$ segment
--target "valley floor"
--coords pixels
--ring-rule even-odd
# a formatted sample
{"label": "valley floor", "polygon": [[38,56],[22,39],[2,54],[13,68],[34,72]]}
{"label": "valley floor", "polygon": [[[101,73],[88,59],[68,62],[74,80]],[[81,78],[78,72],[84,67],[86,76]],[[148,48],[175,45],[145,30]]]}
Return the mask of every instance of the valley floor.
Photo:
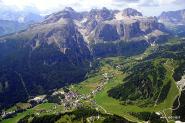
{"label": "valley floor", "polygon": [[[108,91],[117,86],[124,83],[124,79],[128,76],[129,73],[123,71],[123,68],[132,67],[140,61],[140,60],[145,58],[149,53],[153,51],[154,48],[150,47],[144,54],[134,57],[125,58],[123,57],[112,57],[103,59],[99,59],[100,66],[89,73],[86,80],[78,84],[73,84],[68,87],[70,92],[77,94],[77,98],[70,100],[74,105],[77,101],[84,106],[88,106],[97,111],[111,116],[116,115],[124,118],[131,122],[146,122],[152,120],[153,116],[159,118],[160,122],[168,122],[172,123],[180,119],[178,116],[173,116],[172,111],[177,109],[173,108],[174,101],[181,95],[181,90],[173,78],[174,70],[175,65],[173,59],[155,59],[154,63],[157,65],[163,63],[160,61],[166,61],[162,65],[166,70],[167,72],[163,81],[163,87],[168,84],[171,82],[169,91],[164,100],[165,101],[159,102],[160,95],[164,92],[163,88],[157,97],[159,97],[154,101],[154,105],[148,105],[146,100],[135,103],[134,101],[127,104],[128,99],[126,102],[113,98],[108,95]],[[69,112],[73,111],[78,106],[72,105],[66,108],[64,102],[60,104],[52,103],[43,103],[29,109],[27,109],[21,113],[18,113],[11,118],[3,120],[2,123],[17,123],[21,119],[28,115],[35,114],[39,117],[40,116]],[[88,120],[86,121],[91,122],[89,118],[86,119]],[[99,120],[99,117],[96,117],[97,121]],[[143,107],[140,105],[146,105]]]}

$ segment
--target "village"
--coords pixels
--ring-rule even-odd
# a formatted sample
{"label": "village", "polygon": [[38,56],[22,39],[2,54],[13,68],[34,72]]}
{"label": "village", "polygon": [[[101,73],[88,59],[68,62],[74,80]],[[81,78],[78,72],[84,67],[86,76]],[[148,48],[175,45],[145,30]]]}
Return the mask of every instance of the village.
{"label": "village", "polygon": [[[96,101],[92,98],[99,92],[100,92],[107,83],[113,76],[112,74],[104,73],[103,75],[102,73],[102,78],[103,78],[99,83],[95,90],[94,90],[87,94],[80,94],[77,92],[75,92],[65,87],[54,91],[52,94],[48,95],[43,95],[37,96],[33,98],[28,100],[26,104],[27,104],[26,106],[22,107],[21,106],[15,110],[11,111],[2,111],[1,116],[2,119],[6,119],[12,117],[18,113],[20,113],[25,111],[28,109],[33,108],[38,105],[40,104],[47,103],[55,103],[64,107],[64,110],[60,112],[60,113],[74,110],[84,106],[83,101],[89,102],[92,107],[98,110],[99,106],[96,105]],[[49,113],[56,109],[57,107],[58,106],[54,106],[53,109],[43,110],[40,111],[35,114],[39,116],[42,113]],[[94,120],[95,117],[92,117],[87,120]]]}

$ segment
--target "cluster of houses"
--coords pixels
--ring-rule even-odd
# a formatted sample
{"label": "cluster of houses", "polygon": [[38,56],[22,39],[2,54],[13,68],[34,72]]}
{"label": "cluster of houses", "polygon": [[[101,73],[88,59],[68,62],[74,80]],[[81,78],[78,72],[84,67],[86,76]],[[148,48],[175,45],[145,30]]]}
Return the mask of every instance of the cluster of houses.
{"label": "cluster of houses", "polygon": [[183,76],[182,76],[181,80],[177,82],[177,84],[180,90],[181,91],[185,89],[185,75]]}
{"label": "cluster of houses", "polygon": [[94,123],[95,121],[100,119],[100,116],[98,115],[96,116],[92,116],[87,118],[87,121],[90,123]]}
{"label": "cluster of houses", "polygon": [[59,89],[61,90],[56,91],[48,98],[49,102],[57,103],[61,105],[63,105],[65,110],[71,110],[77,108],[82,105],[80,102],[80,98],[81,96],[75,92],[74,92],[70,90],[64,91],[63,89]]}
{"label": "cluster of houses", "polygon": [[82,105],[81,100],[90,100],[91,98],[92,97],[102,90],[104,86],[113,76],[112,74],[104,73],[103,75],[103,79],[100,83],[96,88],[95,90],[94,90],[90,93],[85,95],[81,95],[76,93],[72,91],[70,91],[67,93],[63,93],[65,97],[62,101],[61,99],[61,104],[63,104],[66,110],[74,109],[82,106],[83,104]]}
{"label": "cluster of houses", "polygon": [[64,94],[65,96],[65,98],[60,102],[64,105],[64,109],[66,110],[70,110],[75,109],[82,106],[82,103],[80,103],[80,96],[76,93],[72,91],[68,91],[70,92]]}
{"label": "cluster of houses", "polygon": [[[32,108],[37,105],[43,103],[48,102],[57,103],[61,105],[63,105],[65,110],[72,110],[83,106],[83,103],[82,105],[81,100],[88,100],[90,101],[92,96],[93,96],[102,90],[104,86],[113,76],[112,74],[104,73],[103,75],[102,73],[103,79],[100,83],[96,88],[95,90],[94,90],[90,93],[85,95],[81,95],[77,93],[70,90],[62,89],[58,90],[54,92],[50,95],[43,95],[37,96],[29,100],[28,101],[29,105],[30,104],[32,105],[28,108]],[[5,112],[5,111],[1,113],[1,117],[3,118],[7,118],[12,116],[20,112],[25,111],[21,109],[18,110],[10,112]],[[89,121],[91,119],[90,117]],[[45,110],[44,112],[46,112]]]}
{"label": "cluster of houses", "polygon": [[121,70],[123,66],[122,65],[118,65],[115,67],[119,70]]}
{"label": "cluster of houses", "polygon": [[2,111],[1,116],[2,119],[5,119],[10,118],[17,114],[18,113],[20,113],[26,110],[24,109],[17,109],[19,110],[10,111],[6,112],[8,111]]}
{"label": "cluster of houses", "polygon": [[15,111],[9,111],[11,112],[2,111],[1,116],[2,119],[8,118],[15,114],[17,112]]}
{"label": "cluster of houses", "polygon": [[114,77],[114,75],[109,73],[104,73],[103,76],[105,80],[105,81],[109,81],[110,79]]}
{"label": "cluster of houses", "polygon": [[37,105],[42,103],[47,102],[46,95],[39,95],[41,96],[37,96],[32,99],[28,100],[28,104],[29,102],[32,106],[33,107]]}
{"label": "cluster of houses", "polygon": [[33,108],[35,106],[39,104],[43,103],[47,101],[46,99],[46,95],[43,95],[35,97],[32,99],[28,100],[28,103],[24,103],[27,105],[25,106],[26,105],[22,106],[22,107],[17,105],[16,103],[15,107],[16,105],[16,109],[11,111],[2,111],[1,116],[2,119],[5,119],[10,118],[17,114],[18,113],[20,113],[26,110],[27,109]]}

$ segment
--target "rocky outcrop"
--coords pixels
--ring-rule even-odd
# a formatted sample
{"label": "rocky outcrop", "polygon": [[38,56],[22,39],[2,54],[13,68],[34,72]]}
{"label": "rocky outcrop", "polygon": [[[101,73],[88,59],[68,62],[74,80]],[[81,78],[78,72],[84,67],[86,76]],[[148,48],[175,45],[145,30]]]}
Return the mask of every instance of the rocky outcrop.
{"label": "rocky outcrop", "polygon": [[97,29],[96,27],[94,34],[95,39],[103,41],[112,41],[119,40],[119,36],[117,31],[117,27],[114,25],[104,23],[102,24],[97,25]]}
{"label": "rocky outcrop", "polygon": [[139,38],[140,41],[141,36],[143,40],[147,34],[151,33],[156,30],[159,30],[163,32],[166,32],[164,25],[158,22],[157,18],[153,17],[143,17],[141,13],[134,9],[129,8],[122,11],[116,10],[110,10],[104,7],[105,8],[99,9],[92,9],[91,11],[87,12],[77,12],[71,8],[66,8],[62,11],[52,14],[46,17],[46,19],[40,24],[63,23],[64,18],[65,19],[69,19],[73,21],[77,29],[82,35],[86,42],[89,44],[105,42],[117,41],[119,40],[126,41]]}
{"label": "rocky outcrop", "polygon": [[56,13],[54,13],[45,17],[45,21],[44,19],[43,23],[53,23],[59,21],[61,19],[66,18],[70,18],[74,20],[78,20],[82,19],[82,17],[81,13],[76,12],[75,10],[70,7],[66,7],[65,9]]}
{"label": "rocky outcrop", "polygon": [[130,8],[126,8],[128,9],[124,9],[122,12],[122,15],[125,16],[142,16],[142,13],[137,11],[137,10]]}
{"label": "rocky outcrop", "polygon": [[99,9],[92,9],[87,15],[87,19],[95,19],[99,21],[102,21],[109,20],[113,19],[113,12],[112,11],[107,9],[108,8],[103,7],[105,8]]}
{"label": "rocky outcrop", "polygon": [[174,11],[164,12],[158,17],[159,19],[162,23],[171,24],[183,24],[184,26],[185,22],[185,9],[183,10]]}
{"label": "rocky outcrop", "polygon": [[87,13],[83,17],[83,19],[77,21],[77,25],[79,28],[79,30],[82,34],[87,39],[86,41],[91,44],[94,42],[95,43],[100,42],[98,43],[104,42],[117,41],[119,40],[126,41],[138,38],[144,37],[142,39],[148,34],[151,33],[156,30],[159,30],[163,32],[167,32],[163,24],[159,23],[156,17],[143,17],[141,13],[134,9],[129,8],[122,11],[116,10],[115,11],[106,9],[107,8],[102,8],[104,9],[94,9]]}
{"label": "rocky outcrop", "polygon": [[127,40],[131,39],[130,38],[142,35],[142,31],[141,31],[139,22],[137,20],[136,22],[130,23],[125,24],[125,29],[124,30],[125,34],[124,38]]}
{"label": "rocky outcrop", "polygon": [[172,34],[179,37],[184,37],[185,35],[185,29],[184,31],[185,25],[185,8],[184,10],[180,10],[174,11],[163,12],[158,18],[160,22],[164,24],[170,32]]}

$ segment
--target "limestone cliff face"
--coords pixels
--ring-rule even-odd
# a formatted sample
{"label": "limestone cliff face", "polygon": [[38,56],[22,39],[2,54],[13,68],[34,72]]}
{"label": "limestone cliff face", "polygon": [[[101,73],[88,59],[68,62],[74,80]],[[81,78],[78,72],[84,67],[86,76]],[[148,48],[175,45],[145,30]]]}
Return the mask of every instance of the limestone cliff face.
{"label": "limestone cliff face", "polygon": [[117,31],[117,27],[114,25],[104,23],[102,24],[97,25],[96,29],[95,30],[94,36],[96,40],[107,41],[112,41],[119,40],[119,36]]}
{"label": "limestone cliff face", "polygon": [[164,12],[158,17],[159,19],[162,23],[171,24],[185,24],[185,9],[183,10],[174,11]]}
{"label": "limestone cliff face", "polygon": [[184,10],[180,10],[174,11],[163,12],[158,18],[159,21],[164,24],[169,31],[174,35],[180,37],[184,37],[185,35],[185,8]]}
{"label": "limestone cliff face", "polygon": [[[83,38],[83,37],[77,29],[72,20],[68,19],[64,19],[63,21],[64,21],[63,23],[59,23],[43,32],[39,32],[35,34],[33,38],[31,39],[30,43],[33,48],[38,48],[43,45],[47,44],[48,45],[53,45],[57,47],[61,52],[62,53],[67,56],[70,60],[74,62],[86,60],[90,59],[90,53],[88,49],[87,45]],[[48,25],[43,25],[46,26]],[[34,31],[34,28],[33,29]]]}
{"label": "limestone cliff face", "polygon": [[167,32],[163,24],[159,23],[156,17],[143,17],[141,13],[134,9],[129,8],[122,11],[116,10],[109,10],[105,8],[102,9],[97,9],[91,10],[88,14],[88,11],[83,18],[80,20],[76,20],[76,23],[80,32],[81,32],[84,37],[86,37],[88,43],[98,43],[122,40],[122,41],[126,41],[139,38],[137,39],[143,38],[150,33],[151,33],[157,30],[164,32],[164,35],[168,34],[165,32]]}
{"label": "limestone cliff face", "polygon": [[142,13],[137,11],[137,10],[130,8],[126,8],[128,9],[124,9],[122,12],[122,15],[125,16],[142,16]]}
{"label": "limestone cliff face", "polygon": [[124,38],[127,40],[133,37],[136,37],[142,35],[142,34],[139,23],[137,20],[136,22],[125,24],[125,30],[124,28],[125,34]]}
{"label": "limestone cliff face", "polygon": [[125,42],[130,41],[142,41],[144,40],[149,43],[152,43],[161,38],[167,36],[167,34],[164,25],[158,22],[157,18],[153,17],[143,17],[141,13],[136,10],[129,8],[122,11],[116,10],[110,10],[106,8],[98,9],[94,9],[88,12],[77,12],[71,8],[65,8],[64,10],[50,15],[46,16],[44,21],[31,26],[26,30],[18,33],[3,37],[0,40],[3,41],[18,40],[27,42],[23,45],[30,47],[33,51],[40,48],[46,46],[44,45],[50,46],[50,45],[54,47],[70,61],[75,64],[79,64],[83,61],[89,61],[91,58],[90,48],[92,44],[105,43],[119,42],[121,41]]}
{"label": "limestone cliff face", "polygon": [[114,15],[113,11],[109,10],[108,9],[104,7],[105,8],[99,9],[93,9],[87,14],[87,18],[90,19],[97,19],[98,21],[102,21],[109,20],[113,19],[113,13]]}

